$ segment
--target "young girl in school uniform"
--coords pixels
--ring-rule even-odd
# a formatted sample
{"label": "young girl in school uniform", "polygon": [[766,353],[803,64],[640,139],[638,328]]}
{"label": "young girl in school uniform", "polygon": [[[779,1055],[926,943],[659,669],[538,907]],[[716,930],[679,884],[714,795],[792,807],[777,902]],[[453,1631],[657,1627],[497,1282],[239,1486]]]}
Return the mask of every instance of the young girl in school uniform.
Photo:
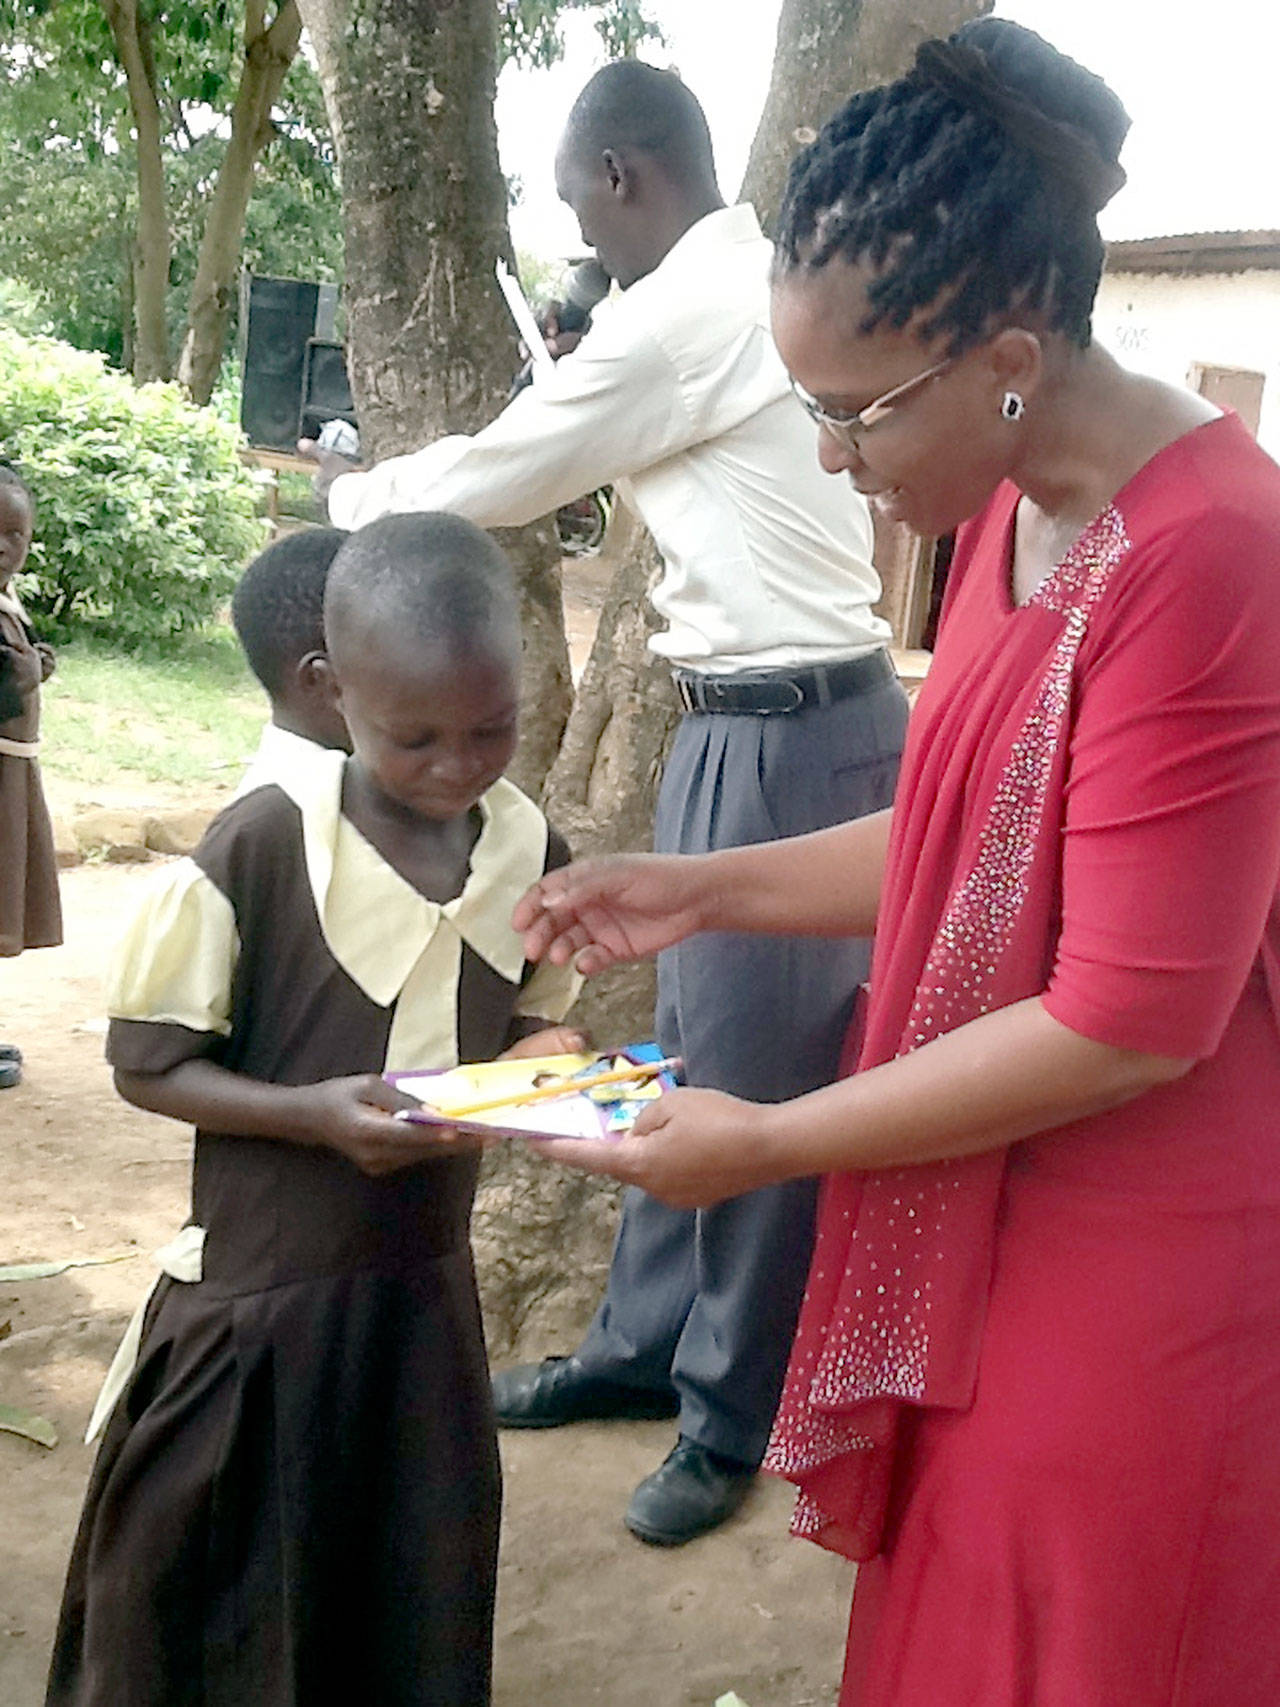
{"label": "young girl in school uniform", "polygon": [[[38,764],[40,687],[56,667],[52,649],[36,640],[12,585],[28,556],[36,512],[30,491],[14,467],[0,460],[0,956],[16,956],[25,949],[59,945],[63,939],[52,828],[43,795]],[[22,1055],[16,1045],[0,1042],[0,1089],[12,1087],[20,1081]]]}
{"label": "young girl in school uniform", "polygon": [[509,917],[522,888],[568,856],[537,807],[501,776],[515,749],[520,644],[515,596],[503,554],[477,527],[456,518],[418,514],[384,519],[350,537],[331,565],[324,606],[329,672],[353,744],[245,792],[220,815],[192,857],[169,866],[127,934],[111,977],[108,1052],[121,1093],[135,1104],[196,1125],[192,1220],[146,1312],[136,1363],[106,1425],[71,1563],[47,1699],[51,1707],[351,1707],[481,1707],[488,1701],[500,1483],[467,1225],[478,1168],[474,1150],[392,1117],[408,1100],[380,1078],[383,1071],[493,1058],[523,1040],[536,1052],[582,1046],[578,1034],[544,1030],[570,1007],[578,980],[527,968]]}

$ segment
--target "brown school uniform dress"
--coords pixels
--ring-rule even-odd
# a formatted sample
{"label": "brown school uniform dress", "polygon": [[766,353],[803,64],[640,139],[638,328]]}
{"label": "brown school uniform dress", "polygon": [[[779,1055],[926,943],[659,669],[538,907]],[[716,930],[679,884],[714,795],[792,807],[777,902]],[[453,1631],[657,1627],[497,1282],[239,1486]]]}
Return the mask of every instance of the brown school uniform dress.
{"label": "brown school uniform dress", "polygon": [[52,828],[42,792],[37,755],[39,740],[39,688],[20,696],[13,690],[12,657],[33,653],[33,637],[16,600],[0,592],[0,955],[15,956],[25,949],[59,945],[63,936]]}
{"label": "brown school uniform dress", "polygon": [[[147,1309],[136,1364],[105,1428],[71,1562],[47,1698],[51,1707],[474,1707],[487,1703],[501,1482],[468,1233],[477,1159],[456,1154],[373,1179],[331,1150],[197,1131],[191,1221],[204,1231],[202,1274],[188,1282],[163,1275]],[[503,1048],[514,1015],[564,1016],[578,983],[561,969],[528,969],[508,919],[517,896],[565,851],[536,807],[504,780],[479,803],[483,822],[461,896],[440,908],[395,873],[340,812],[342,755],[331,753],[239,798],[220,815],[191,859],[170,865],[125,940],[112,981],[108,1056],[116,1066],[152,1072],[196,1055],[265,1081],[293,1085],[362,1072],[490,1058]]]}

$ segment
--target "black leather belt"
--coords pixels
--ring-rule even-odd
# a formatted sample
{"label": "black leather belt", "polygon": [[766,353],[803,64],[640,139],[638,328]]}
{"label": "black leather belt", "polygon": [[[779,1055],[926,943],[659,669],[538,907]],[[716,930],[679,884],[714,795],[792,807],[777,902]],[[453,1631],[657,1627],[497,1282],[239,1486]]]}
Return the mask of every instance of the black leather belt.
{"label": "black leather belt", "polygon": [[831,664],[786,671],[761,670],[729,675],[716,675],[679,669],[673,671],[673,681],[682,711],[727,714],[770,715],[786,714],[813,706],[826,705],[857,695],[894,678],[895,672],[887,650],[882,648],[862,656]]}

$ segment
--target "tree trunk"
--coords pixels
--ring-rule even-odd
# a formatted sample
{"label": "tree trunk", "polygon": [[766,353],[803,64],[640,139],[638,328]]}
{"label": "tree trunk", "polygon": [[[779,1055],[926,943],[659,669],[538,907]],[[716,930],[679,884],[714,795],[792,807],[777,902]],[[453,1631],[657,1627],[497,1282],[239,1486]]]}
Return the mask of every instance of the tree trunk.
{"label": "tree trunk", "polygon": [[196,404],[208,403],[220,371],[231,305],[236,293],[247,208],[252,191],[255,164],[273,135],[271,112],[299,45],[301,26],[296,0],[283,0],[269,26],[266,21],[266,0],[246,0],[244,65],[231,117],[231,137],[208,208],[189,305],[178,370],[178,379]]}
{"label": "tree trunk", "polygon": [[[476,431],[500,412],[517,365],[516,337],[493,273],[497,258],[513,263],[493,114],[498,15],[492,0],[298,0],[314,48],[342,173],[346,242],[346,283],[352,388],[366,456],[376,459],[411,450],[443,433]],[[561,739],[571,694],[554,528],[544,523],[501,534],[521,582],[525,629],[524,726],[513,777],[536,796]]]}
{"label": "tree trunk", "polygon": [[134,316],[136,331],[132,372],[138,382],[168,378],[170,371],[166,311],[170,257],[170,239],[161,146],[162,128],[148,26],[135,0],[102,0],[118,58],[125,73],[133,118],[137,157],[138,208],[134,257]]}
{"label": "tree trunk", "polygon": [[[889,82],[907,71],[922,40],[953,34],[964,22],[990,12],[992,0],[790,0],[782,1],[772,82],[747,165],[742,194],[764,212],[767,223],[777,216],[792,159],[800,148],[812,140],[823,122],[853,90]],[[911,615],[918,600],[917,578],[931,575],[934,541],[922,541],[904,524],[888,522],[873,510],[876,564],[884,590],[876,610],[891,623],[898,646],[919,645]]]}
{"label": "tree trunk", "polygon": [[[646,642],[659,626],[648,595],[662,567],[651,538],[639,520],[624,511],[616,512],[606,548],[619,561],[601,610],[595,640],[578,689],[560,750],[547,780],[545,808],[578,857],[650,847],[657,790],[678,714],[668,664],[651,653]],[[602,1043],[650,1036],[653,1022],[654,974],[651,963],[617,969],[589,982],[575,1012]]]}
{"label": "tree trunk", "polygon": [[132,373],[134,369],[135,351],[134,269],[135,233],[129,221],[127,206],[122,198],[118,209],[119,231],[121,247],[120,297],[121,365],[126,372]]}
{"label": "tree trunk", "polygon": [[769,225],[780,206],[789,167],[798,148],[810,142],[830,114],[851,92],[893,80],[907,69],[921,40],[950,34],[968,19],[990,12],[992,0],[782,0],[773,76],[744,176],[742,198],[753,201]]}

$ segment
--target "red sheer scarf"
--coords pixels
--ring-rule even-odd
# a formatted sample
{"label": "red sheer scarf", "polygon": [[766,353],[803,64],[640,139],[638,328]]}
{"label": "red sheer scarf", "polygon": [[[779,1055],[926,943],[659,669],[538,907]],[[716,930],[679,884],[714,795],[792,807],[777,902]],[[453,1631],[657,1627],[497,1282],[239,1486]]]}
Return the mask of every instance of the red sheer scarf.
{"label": "red sheer scarf", "polygon": [[[1011,605],[1008,580],[1016,491],[1006,486],[960,538],[941,644],[913,719],[899,787],[859,1070],[880,1065],[986,1013],[1041,992],[1049,979],[1060,914],[1060,834],[1075,664],[1093,611],[1129,545],[1120,513],[1108,506],[1023,608]],[[967,1408],[975,1386],[1006,1153],[1002,1150],[953,1162],[829,1178],[824,1185],[810,1277],[765,1468],[798,1484],[793,1530],[853,1559],[867,1559],[879,1551],[902,1404]]]}

